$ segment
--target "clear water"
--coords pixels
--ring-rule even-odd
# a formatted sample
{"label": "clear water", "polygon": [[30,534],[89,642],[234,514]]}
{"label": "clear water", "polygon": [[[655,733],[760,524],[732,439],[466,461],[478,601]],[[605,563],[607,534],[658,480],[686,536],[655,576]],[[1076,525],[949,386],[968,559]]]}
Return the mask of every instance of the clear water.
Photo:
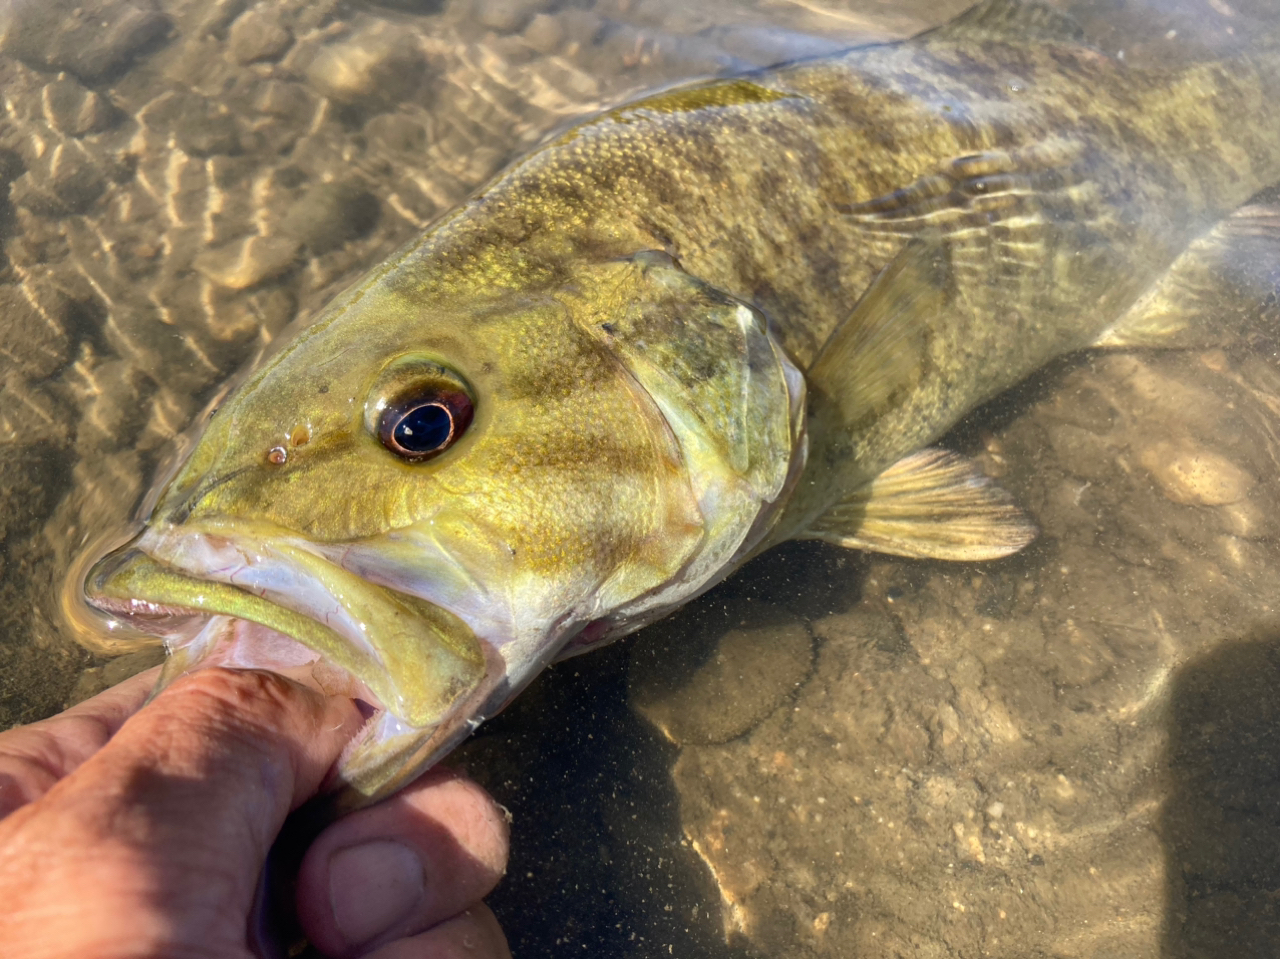
{"label": "clear water", "polygon": [[[1260,957],[1280,954],[1280,736],[1274,691],[1280,683],[1278,496],[1280,377],[1271,343],[1235,350],[1070,357],[968,419],[947,441],[981,460],[1037,519],[1043,536],[1019,557],[980,566],[907,562],[794,543],[775,551],[676,616],[629,641],[553,669],[455,756],[513,812],[512,871],[492,899],[517,956],[647,957]],[[147,664],[146,654],[106,663],[73,644],[57,610],[61,582],[82,544],[127,522],[186,425],[232,375],[284,331],[511,160],[569,121],[648,88],[908,33],[945,20],[968,4],[860,0],[601,0],[406,0],[386,5],[293,0],[48,0],[0,7],[0,171],[9,201],[0,206],[0,723],[31,721]],[[1266,27],[1267,2],[1156,1],[1072,6],[1101,47],[1152,63],[1209,50]]]}

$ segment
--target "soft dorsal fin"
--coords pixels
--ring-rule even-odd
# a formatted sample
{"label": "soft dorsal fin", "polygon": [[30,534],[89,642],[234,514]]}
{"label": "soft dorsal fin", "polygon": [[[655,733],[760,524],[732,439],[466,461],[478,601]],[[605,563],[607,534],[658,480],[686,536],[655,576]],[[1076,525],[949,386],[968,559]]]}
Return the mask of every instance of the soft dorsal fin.
{"label": "soft dorsal fin", "polygon": [[1081,43],[1085,41],[1084,30],[1071,16],[1035,0],[984,0],[947,23],[926,34],[931,39],[950,41],[973,39],[1031,40]]}
{"label": "soft dorsal fin", "polygon": [[1038,529],[1003,489],[990,481],[973,460],[943,449],[927,448],[905,458],[825,511],[800,538],[818,538],[839,545],[914,558],[971,561],[996,559],[1015,553],[1034,539]]}

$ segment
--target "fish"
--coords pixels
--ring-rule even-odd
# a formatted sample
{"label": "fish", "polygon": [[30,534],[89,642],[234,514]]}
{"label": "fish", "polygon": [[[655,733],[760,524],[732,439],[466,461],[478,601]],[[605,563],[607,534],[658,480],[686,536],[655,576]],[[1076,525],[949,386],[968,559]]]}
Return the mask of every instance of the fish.
{"label": "fish", "polygon": [[1031,0],[985,0],[949,23],[915,37],[658,92],[579,123],[526,156],[341,295],[222,402],[134,538],[91,565],[83,595],[113,626],[164,639],[169,654],[158,685],[205,666],[308,670],[323,689],[364,702],[369,719],[338,762],[332,785],[338,809],[354,809],[404,787],[503,707],[547,665],[627,635],[696,597],[772,546],[799,537],[907,557],[976,562],[1014,554],[1037,536],[1034,521],[969,458],[933,445],[966,414],[1061,356],[1087,348],[1192,347],[1224,334],[1212,298],[1228,281],[1268,283],[1280,218],[1259,196],[1280,178],[1280,59],[1265,47],[1220,61],[1140,69],[1091,45],[1074,19]]}

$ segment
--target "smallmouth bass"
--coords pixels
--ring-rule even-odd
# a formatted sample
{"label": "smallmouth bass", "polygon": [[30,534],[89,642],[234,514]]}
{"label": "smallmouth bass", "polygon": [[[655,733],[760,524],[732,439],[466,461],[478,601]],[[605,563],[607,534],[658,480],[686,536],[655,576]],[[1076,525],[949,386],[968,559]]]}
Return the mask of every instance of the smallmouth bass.
{"label": "smallmouth bass", "polygon": [[368,702],[374,715],[338,765],[350,807],[405,785],[518,692],[545,664],[627,634],[713,586],[752,556],[787,538],[808,537],[910,556],[976,560],[1014,553],[1035,535],[1031,522],[966,459],[928,447],[962,415],[1060,355],[1089,346],[1183,345],[1203,338],[1201,279],[1231,259],[1241,237],[1274,234],[1273,217],[1246,201],[1280,177],[1280,61],[1265,56],[1154,74],[1135,70],[1089,46],[1070,19],[1036,4],[989,0],[948,25],[915,38],[658,94],[583,123],[525,159],[341,297],[229,397],[160,499],[143,533],[90,570],[85,592],[99,610],[165,639],[171,654],[161,682],[203,665],[311,668],[322,685]]}

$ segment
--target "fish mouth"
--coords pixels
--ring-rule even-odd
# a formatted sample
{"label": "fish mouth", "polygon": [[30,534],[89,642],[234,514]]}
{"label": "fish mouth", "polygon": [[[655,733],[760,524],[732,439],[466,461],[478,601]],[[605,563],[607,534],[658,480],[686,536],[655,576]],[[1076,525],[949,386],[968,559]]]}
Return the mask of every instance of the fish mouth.
{"label": "fish mouth", "polygon": [[503,672],[490,668],[492,655],[464,622],[438,605],[367,580],[316,554],[298,533],[262,524],[213,520],[196,525],[156,525],[94,564],[85,580],[85,596],[89,604],[118,623],[163,638],[170,653],[156,691],[183,674],[203,667],[263,668],[291,675],[305,674],[326,693],[347,696],[363,704],[368,720],[337,761],[328,786],[341,792],[339,807],[354,808],[396,791],[446,753],[473,729]]}

